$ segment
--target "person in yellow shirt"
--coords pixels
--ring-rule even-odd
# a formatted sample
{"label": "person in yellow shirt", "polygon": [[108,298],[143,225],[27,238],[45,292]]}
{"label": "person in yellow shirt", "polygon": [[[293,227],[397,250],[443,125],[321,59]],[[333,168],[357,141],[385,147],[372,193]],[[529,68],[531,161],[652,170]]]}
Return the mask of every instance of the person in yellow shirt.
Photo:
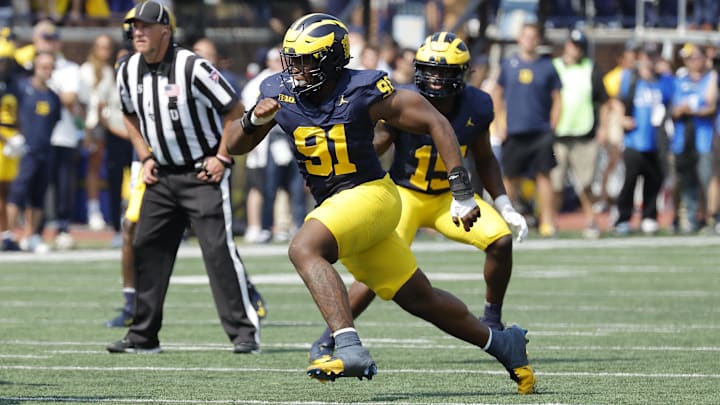
{"label": "person in yellow shirt", "polygon": [[18,80],[13,57],[15,50],[14,42],[4,33],[0,40],[0,233],[2,240],[0,247],[0,251],[20,251],[19,246],[12,236],[7,215],[6,204],[11,182],[17,177],[24,138],[18,133],[18,114],[19,92],[17,85]]}

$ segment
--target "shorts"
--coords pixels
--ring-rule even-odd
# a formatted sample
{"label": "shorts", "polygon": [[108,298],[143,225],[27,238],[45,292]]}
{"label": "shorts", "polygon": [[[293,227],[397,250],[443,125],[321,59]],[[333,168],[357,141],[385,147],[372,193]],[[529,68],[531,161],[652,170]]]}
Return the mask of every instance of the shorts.
{"label": "shorts", "polygon": [[490,245],[502,237],[511,234],[509,227],[499,213],[489,204],[476,194],[475,200],[480,208],[481,215],[468,233],[462,226],[456,226],[452,221],[450,210],[452,196],[450,192],[439,194],[428,194],[402,187],[398,187],[402,205],[402,213],[396,230],[399,235],[406,243],[411,244],[419,228],[433,228],[449,239],[484,250]]}
{"label": "shorts", "polygon": [[553,133],[549,132],[535,132],[508,136],[502,148],[502,164],[505,177],[534,177],[539,173],[548,173],[556,164],[553,147],[555,137]]}
{"label": "shorts", "polygon": [[128,205],[125,214],[125,218],[132,223],[137,223],[139,216],[146,185],[142,180],[143,168],[143,164],[138,161],[134,161],[131,163],[130,174],[130,196],[128,200]]}
{"label": "shorts", "polygon": [[417,269],[417,264],[408,244],[399,237],[395,230],[401,214],[401,204],[397,188],[387,174],[383,179],[368,182],[340,192],[325,200],[307,215],[306,219],[316,219],[325,225],[331,232],[337,241],[339,260],[357,280],[365,284],[381,298],[385,300],[391,300],[400,288],[407,282]]}
{"label": "shorts", "polygon": [[585,137],[557,137],[554,146],[554,152],[557,162],[557,166],[552,169],[550,173],[553,190],[556,192],[562,192],[568,178],[568,173],[572,171],[571,183],[578,192],[589,188],[594,180],[597,161],[599,154],[599,148],[597,143],[593,137],[583,136]]}
{"label": "shorts", "polygon": [[48,188],[49,180],[49,163],[48,159],[43,159],[28,153],[21,158],[17,176],[11,184],[8,198],[8,202],[15,204],[19,207],[36,208],[42,209],[44,207],[45,197]]}
{"label": "shorts", "polygon": [[260,168],[246,168],[245,173],[245,193],[253,189],[260,190],[258,191],[263,192],[265,185],[265,166]]}

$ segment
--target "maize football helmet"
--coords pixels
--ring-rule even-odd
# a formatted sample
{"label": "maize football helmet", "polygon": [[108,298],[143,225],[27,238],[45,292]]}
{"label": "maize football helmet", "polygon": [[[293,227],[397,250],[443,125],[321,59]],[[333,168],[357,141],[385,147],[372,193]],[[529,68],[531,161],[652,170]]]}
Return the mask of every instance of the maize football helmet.
{"label": "maize football helmet", "polygon": [[129,22],[134,19],[136,12],[135,6],[126,13],[122,26],[124,40],[132,41],[133,37],[133,25]]}
{"label": "maize football helmet", "polygon": [[451,96],[460,93],[464,88],[466,79],[470,64],[470,54],[465,43],[453,33],[447,32],[438,32],[427,37],[416,53],[415,63],[415,83],[421,93],[428,98],[439,98]]}
{"label": "maize football helmet", "polygon": [[319,90],[323,84],[330,80],[337,78],[350,59],[349,35],[345,24],[332,15],[319,13],[313,13],[302,17],[291,25],[284,36],[281,53],[282,57],[283,68],[291,77],[292,91],[298,95]]}

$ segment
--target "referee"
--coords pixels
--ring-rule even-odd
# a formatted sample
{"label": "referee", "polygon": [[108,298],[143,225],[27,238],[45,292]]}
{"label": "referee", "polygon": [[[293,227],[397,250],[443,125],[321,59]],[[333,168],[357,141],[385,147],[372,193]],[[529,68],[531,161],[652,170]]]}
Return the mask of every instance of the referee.
{"label": "referee", "polygon": [[199,241],[218,313],[223,327],[233,344],[235,353],[259,352],[259,318],[249,299],[245,272],[231,233],[231,213],[229,189],[231,158],[222,152],[226,150],[223,122],[228,123],[243,116],[244,108],[224,77],[208,61],[173,43],[170,11],[156,0],[150,0],[136,5],[134,16],[126,20],[133,28],[133,41],[136,52],[118,68],[117,81],[125,121],[135,150],[143,165],[143,180],[147,185],[133,243],[135,258],[136,301],[135,316],[124,339],[106,346],[110,353],[157,353],[161,351],[158,335],[162,323],[163,305],[178,248],[187,224],[191,225]]}

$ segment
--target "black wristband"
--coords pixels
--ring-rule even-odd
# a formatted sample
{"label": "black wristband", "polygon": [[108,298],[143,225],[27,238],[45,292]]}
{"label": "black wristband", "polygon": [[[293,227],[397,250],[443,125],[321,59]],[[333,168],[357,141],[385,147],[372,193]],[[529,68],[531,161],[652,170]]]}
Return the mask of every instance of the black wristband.
{"label": "black wristband", "polygon": [[451,170],[448,176],[448,180],[450,184],[450,190],[454,199],[457,200],[464,200],[472,197],[474,193],[471,184],[469,174],[466,168],[462,166],[458,166]]}
{"label": "black wristband", "polygon": [[147,156],[142,159],[141,162],[142,163],[144,164],[145,163],[149,160],[154,158],[152,154],[151,154]]}
{"label": "black wristband", "polygon": [[260,127],[261,126],[255,125],[252,123],[250,118],[254,110],[255,106],[254,106],[245,112],[241,120],[241,125],[243,129],[243,130],[246,134],[250,134],[254,133],[256,129]]}

